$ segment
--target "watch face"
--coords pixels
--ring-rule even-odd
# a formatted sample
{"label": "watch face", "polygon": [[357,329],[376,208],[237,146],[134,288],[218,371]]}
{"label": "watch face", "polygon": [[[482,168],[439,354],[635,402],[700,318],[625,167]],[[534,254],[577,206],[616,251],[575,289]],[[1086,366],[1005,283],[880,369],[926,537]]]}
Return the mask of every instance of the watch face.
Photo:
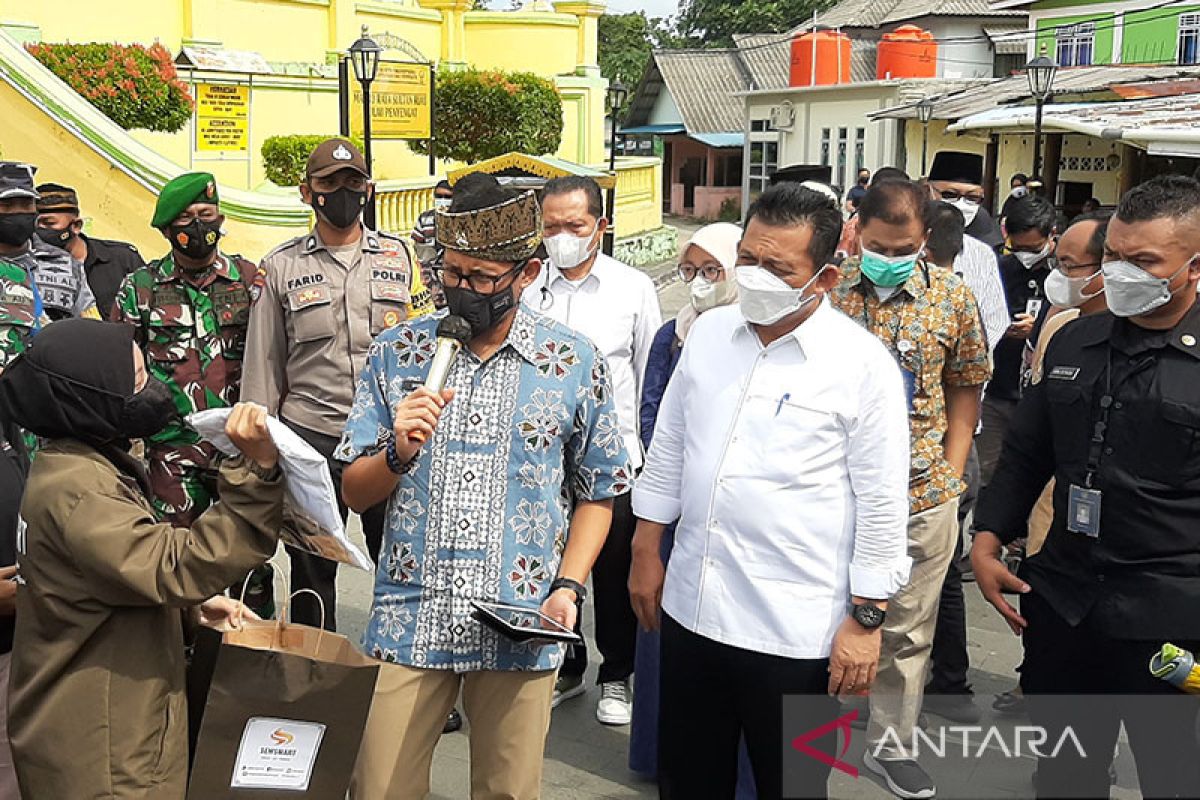
{"label": "watch face", "polygon": [[877,607],[867,604],[855,606],[854,615],[857,621],[865,627],[871,628],[876,627],[882,624],[884,617],[884,612]]}

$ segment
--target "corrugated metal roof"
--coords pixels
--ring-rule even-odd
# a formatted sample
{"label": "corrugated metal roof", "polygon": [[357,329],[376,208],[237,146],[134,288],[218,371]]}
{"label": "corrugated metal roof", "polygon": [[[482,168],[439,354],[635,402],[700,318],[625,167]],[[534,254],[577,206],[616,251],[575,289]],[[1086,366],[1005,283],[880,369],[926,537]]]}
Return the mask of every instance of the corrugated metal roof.
{"label": "corrugated metal roof", "polygon": [[[1054,96],[1063,96],[1107,92],[1112,84],[1200,76],[1200,67],[1174,66],[1153,67],[1139,66],[1106,66],[1098,66],[1063,68],[1058,71],[1054,84]],[[934,100],[933,118],[955,120],[1015,102],[1031,102],[1027,77],[1022,74],[999,79],[980,87],[974,87],[942,96]],[[914,103],[892,107],[870,115],[873,119],[888,118],[916,119]]]}
{"label": "corrugated metal roof", "polygon": [[[1027,16],[1027,11],[1019,9],[993,9],[987,0],[844,0],[816,16],[815,23],[818,27],[839,28],[875,28],[929,16],[988,17],[1006,18]],[[797,26],[794,31],[809,30],[813,25],[815,20],[808,20]]]}
{"label": "corrugated metal roof", "polygon": [[734,34],[733,39],[753,84],[752,90],[787,88],[789,80],[790,46],[791,35],[787,34]]}
{"label": "corrugated metal roof", "polygon": [[653,55],[663,80],[681,114],[689,134],[738,132],[743,129],[743,100],[736,94],[750,89],[749,76],[743,67],[735,49],[701,50],[656,51]]}
{"label": "corrugated metal roof", "polygon": [[1010,26],[984,26],[983,31],[992,44],[997,54],[1002,55],[1022,54],[1026,52],[1030,34],[1028,28],[1024,25],[1012,25]]}
{"label": "corrugated metal roof", "polygon": [[[1081,133],[1092,136],[1125,141],[1155,153],[1167,155],[1179,154],[1195,156],[1200,145],[1200,93],[1169,97],[1090,103],[1054,104],[1043,107],[1043,128],[1047,130]],[[949,130],[1031,130],[1034,125],[1035,110],[1027,107],[1010,107],[985,111],[964,118],[950,126]]]}

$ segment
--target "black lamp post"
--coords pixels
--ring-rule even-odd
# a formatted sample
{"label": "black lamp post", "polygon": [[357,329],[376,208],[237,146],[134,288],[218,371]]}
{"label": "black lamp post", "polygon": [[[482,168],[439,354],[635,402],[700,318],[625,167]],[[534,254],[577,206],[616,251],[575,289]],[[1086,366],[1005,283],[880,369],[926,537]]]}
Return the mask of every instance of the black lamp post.
{"label": "black lamp post", "polygon": [[1041,55],[1027,63],[1025,68],[1031,95],[1035,101],[1036,107],[1033,162],[1031,176],[1041,176],[1041,147],[1043,108],[1046,101],[1051,95],[1054,79],[1058,68],[1056,63],[1045,55]]}
{"label": "black lamp post", "polygon": [[[368,36],[368,26],[364,24],[360,38],[349,47],[349,55],[356,78],[362,87],[362,106],[364,157],[368,173],[373,173],[370,103],[370,85],[376,78],[383,47]],[[375,229],[375,198],[373,194],[364,214],[364,221],[368,228]]]}
{"label": "black lamp post", "polygon": [[602,247],[605,254],[611,256],[614,250],[615,240],[615,180],[616,141],[618,122],[618,111],[623,105],[628,95],[628,89],[619,82],[612,82],[607,89],[607,99],[610,112],[610,152],[609,169],[614,182],[614,187],[608,191],[606,201],[608,217],[608,229],[605,235]]}
{"label": "black lamp post", "polygon": [[917,117],[923,127],[923,134],[921,164],[921,176],[925,177],[927,170],[927,159],[928,137],[929,124],[932,118],[934,102],[932,98],[925,96],[917,105],[916,109]]}

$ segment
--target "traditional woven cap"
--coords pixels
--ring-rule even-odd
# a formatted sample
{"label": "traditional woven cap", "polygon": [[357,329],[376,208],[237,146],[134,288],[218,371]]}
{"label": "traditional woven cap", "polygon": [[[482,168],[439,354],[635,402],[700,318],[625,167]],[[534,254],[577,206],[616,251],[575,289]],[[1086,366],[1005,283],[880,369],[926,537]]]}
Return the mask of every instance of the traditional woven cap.
{"label": "traditional woven cap", "polygon": [[79,203],[76,191],[70,187],[53,183],[44,183],[37,187],[39,198],[36,204],[38,212],[70,211],[79,212]]}
{"label": "traditional woven cap", "polygon": [[441,209],[436,210],[436,241],[444,247],[484,260],[506,263],[514,263],[530,258],[542,241],[542,214],[534,192],[530,190],[497,204],[467,211],[449,211]]}
{"label": "traditional woven cap", "polygon": [[959,151],[939,151],[934,158],[927,177],[931,181],[942,181],[982,185],[984,161],[983,156],[978,154]]}
{"label": "traditional woven cap", "polygon": [[208,173],[187,173],[176,178],[164,185],[159,196],[151,223],[152,227],[160,229],[168,225],[192,203],[204,203],[219,204],[219,196],[214,176]]}

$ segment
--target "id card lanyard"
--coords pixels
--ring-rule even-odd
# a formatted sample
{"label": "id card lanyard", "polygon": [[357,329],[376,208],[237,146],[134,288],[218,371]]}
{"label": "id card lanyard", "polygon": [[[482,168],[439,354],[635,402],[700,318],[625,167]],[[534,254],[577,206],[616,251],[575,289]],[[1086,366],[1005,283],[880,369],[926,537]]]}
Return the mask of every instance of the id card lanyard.
{"label": "id card lanyard", "polygon": [[[1105,390],[1099,401],[1099,413],[1090,437],[1084,486],[1073,483],[1069,486],[1067,530],[1094,538],[1099,538],[1102,500],[1102,491],[1094,487],[1102,461],[1108,429],[1110,412],[1114,403],[1112,373],[1112,349],[1110,345],[1106,355]],[[1154,363],[1154,358],[1144,360],[1124,377],[1122,382],[1131,378],[1139,372]]]}
{"label": "id card lanyard", "polygon": [[[915,343],[906,338],[901,338],[900,332],[903,326],[904,314],[901,310],[896,316],[894,323],[889,326],[892,343],[890,350],[900,369],[904,383],[908,411],[911,416],[917,386],[918,376],[904,365],[903,360],[907,353],[916,348]],[[863,302],[863,322],[868,331],[874,332],[874,320],[867,301],[866,293],[864,291]],[[927,289],[931,288],[931,279],[928,265],[921,261],[920,266],[924,275]],[[881,307],[887,301],[880,301]],[[902,285],[897,290],[902,290]]]}

